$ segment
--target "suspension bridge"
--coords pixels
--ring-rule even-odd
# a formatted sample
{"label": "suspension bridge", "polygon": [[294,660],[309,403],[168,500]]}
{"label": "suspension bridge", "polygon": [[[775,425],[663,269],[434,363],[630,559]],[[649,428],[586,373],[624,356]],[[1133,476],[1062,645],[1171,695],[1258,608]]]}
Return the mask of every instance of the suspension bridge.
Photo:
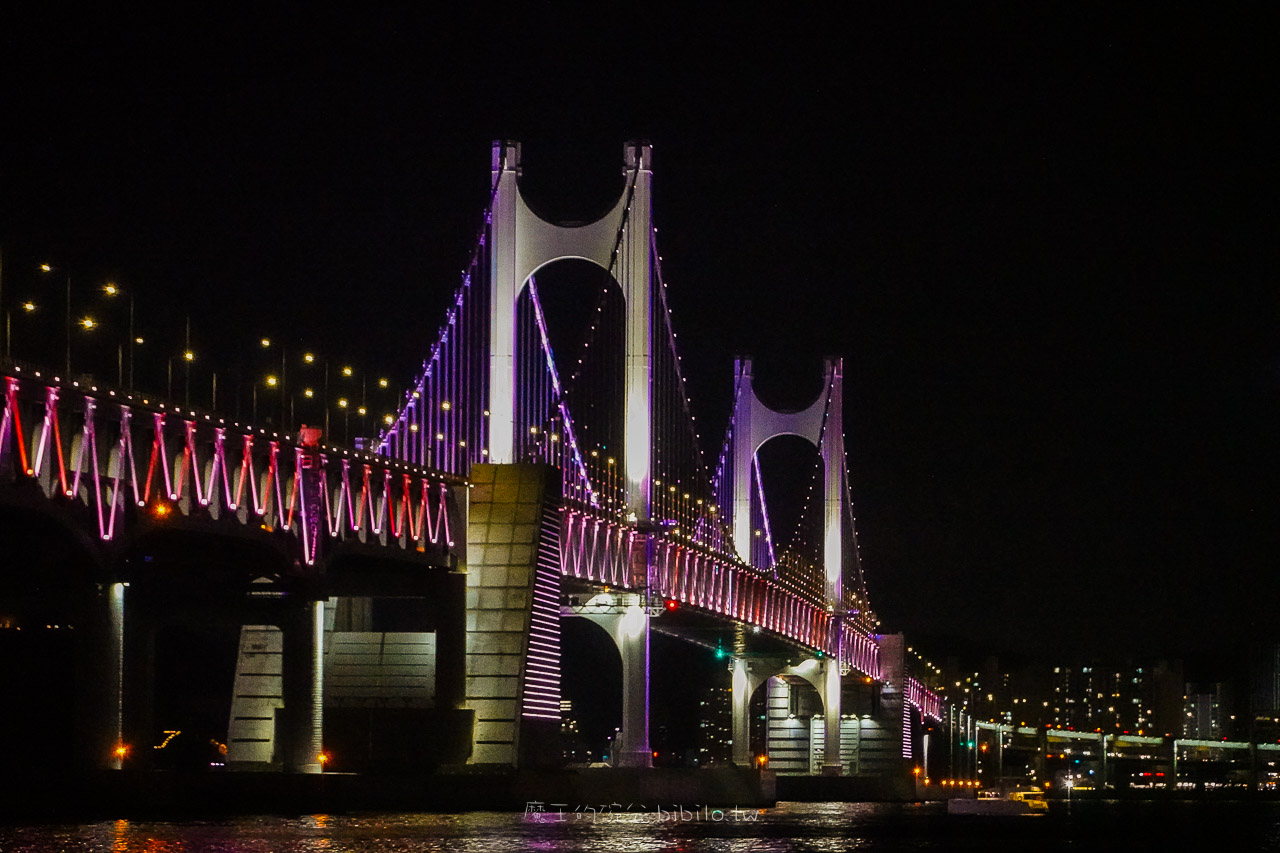
{"label": "suspension bridge", "polygon": [[[96,614],[107,685],[96,704],[93,747],[109,766],[122,766],[130,746],[148,739],[147,679],[145,642],[174,598],[144,592],[164,586],[135,558],[178,532],[236,539],[254,554],[233,572],[242,634],[227,748],[227,765],[318,772],[322,754],[343,733],[376,731],[381,711],[432,714],[466,742],[451,759],[489,767],[531,767],[560,723],[561,620],[578,617],[598,624],[617,646],[622,662],[622,721],[613,759],[620,766],[649,767],[650,635],[657,631],[705,645],[708,627],[731,641],[716,648],[732,671],[733,761],[746,766],[768,760],[779,773],[841,775],[891,770],[924,761],[922,727],[942,716],[942,701],[910,669],[901,636],[881,634],[868,597],[857,549],[843,431],[842,362],[828,358],[821,393],[799,413],[773,410],[756,395],[751,359],[734,363],[732,415],[716,455],[709,455],[688,396],[651,205],[652,151],[645,143],[624,146],[624,191],[611,211],[589,225],[560,225],[538,217],[520,194],[520,145],[504,141],[493,144],[490,189],[469,261],[403,405],[381,434],[353,447],[333,445],[315,429],[291,435],[44,371],[6,369],[0,430],[0,506],[56,516],[85,556],[87,577],[103,592],[85,606]],[[794,536],[784,537],[772,522],[758,451],[778,436],[799,436],[814,447],[811,489]],[[550,315],[537,281],[548,265],[566,259],[586,261],[600,270],[599,286],[575,327]],[[379,599],[430,600],[411,618],[389,618]],[[854,709],[857,690],[875,693],[870,707]],[[753,723],[752,700],[765,706],[764,723]]]}

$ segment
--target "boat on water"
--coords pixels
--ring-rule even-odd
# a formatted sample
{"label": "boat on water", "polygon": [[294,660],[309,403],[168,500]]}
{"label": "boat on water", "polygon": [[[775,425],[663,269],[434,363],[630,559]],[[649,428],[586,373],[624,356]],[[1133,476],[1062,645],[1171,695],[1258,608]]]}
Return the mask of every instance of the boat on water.
{"label": "boat on water", "polygon": [[947,814],[966,815],[983,815],[1008,816],[1044,814],[1048,812],[1048,803],[1043,791],[1034,789],[1016,789],[1008,792],[992,791],[981,791],[976,798],[970,799],[955,798],[947,801]]}

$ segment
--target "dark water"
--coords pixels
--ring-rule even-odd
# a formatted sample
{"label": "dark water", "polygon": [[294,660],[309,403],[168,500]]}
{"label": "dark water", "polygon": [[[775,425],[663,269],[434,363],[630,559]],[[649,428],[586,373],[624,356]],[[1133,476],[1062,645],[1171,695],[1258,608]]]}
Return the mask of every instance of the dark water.
{"label": "dark water", "polygon": [[1187,849],[1280,850],[1280,803],[1156,804],[1104,802],[1067,805],[1056,802],[1049,816],[974,818],[948,816],[941,804],[784,803],[768,811],[674,809],[660,813],[551,811],[540,815],[500,813],[321,815],[176,822],[122,820],[80,825],[0,826],[0,852],[21,853],[168,853],[211,851],[258,853],[380,853],[384,851],[632,851],[655,850],[708,851],[982,850],[1182,850]]}

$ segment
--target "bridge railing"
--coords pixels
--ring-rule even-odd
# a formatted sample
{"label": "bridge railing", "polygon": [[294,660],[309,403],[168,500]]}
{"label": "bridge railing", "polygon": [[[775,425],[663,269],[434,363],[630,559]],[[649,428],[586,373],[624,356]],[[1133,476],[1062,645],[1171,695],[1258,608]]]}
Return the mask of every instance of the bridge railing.
{"label": "bridge railing", "polygon": [[71,502],[88,508],[101,541],[116,540],[124,527],[146,513],[155,522],[177,515],[214,520],[231,519],[269,531],[294,533],[304,562],[314,564],[325,541],[352,539],[391,547],[451,550],[459,524],[453,490],[465,482],[422,468],[346,448],[320,445],[314,435],[295,437],[174,408],[133,395],[14,372],[4,375],[3,412],[0,416],[0,482],[37,484],[44,500]]}
{"label": "bridge railing", "polygon": [[752,625],[829,656],[839,655],[842,667],[879,679],[879,650],[873,638],[854,625],[743,564],[731,562],[714,553],[589,512],[567,507],[561,515],[561,568],[563,576],[626,589],[647,589],[649,594]]}

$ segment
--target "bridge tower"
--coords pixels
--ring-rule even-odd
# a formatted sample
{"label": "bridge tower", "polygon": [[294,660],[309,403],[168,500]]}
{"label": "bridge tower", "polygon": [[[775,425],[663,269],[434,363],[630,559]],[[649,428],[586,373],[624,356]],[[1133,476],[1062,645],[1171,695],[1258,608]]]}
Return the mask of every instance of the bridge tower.
{"label": "bridge tower", "polygon": [[516,302],[529,279],[542,267],[557,260],[574,258],[591,261],[615,277],[625,301],[624,438],[628,510],[643,522],[649,518],[650,496],[652,302],[654,275],[651,263],[651,145],[631,141],[624,148],[625,189],[614,209],[593,223],[567,227],[541,219],[529,207],[519,191],[520,144],[498,140],[492,150],[493,195],[488,241],[490,295],[489,406],[489,462],[499,464],[515,463],[517,394],[517,345]]}
{"label": "bridge tower", "polygon": [[[627,516],[642,524],[650,520],[652,421],[652,301],[655,277],[651,256],[651,146],[633,141],[624,146],[625,189],[614,208],[594,223],[569,227],[541,219],[527,204],[520,192],[521,152],[518,142],[498,141],[493,144],[491,170],[493,191],[486,244],[489,288],[488,462],[498,466],[516,464],[517,416],[519,409],[517,300],[531,278],[545,265],[564,258],[590,261],[612,275],[620,287],[625,305],[623,470]],[[651,766],[648,731],[650,614],[641,597],[633,594],[617,613],[591,617],[615,640],[623,662],[623,727],[615,750],[619,766]],[[480,659],[484,638],[475,631],[468,635],[468,656]],[[478,558],[469,560],[469,572],[494,571]],[[486,746],[475,755],[500,754]],[[471,703],[482,710],[484,700],[476,699]],[[500,753],[516,757],[517,749]]]}
{"label": "bridge tower", "polygon": [[[795,412],[778,411],[767,406],[754,392],[752,362],[750,358],[735,360],[735,373],[738,390],[733,417],[733,527],[735,544],[740,558],[750,563],[751,523],[751,472],[760,447],[775,436],[794,435],[810,441],[821,454],[824,472],[823,509],[823,544],[824,596],[827,609],[839,618],[844,614],[842,519],[844,513],[842,395],[842,359],[826,358],[824,389],[807,409]],[[822,663],[821,693],[824,709],[825,756],[823,774],[840,776],[841,680],[839,648]],[[734,683],[735,749],[735,761],[746,761],[746,724],[750,694],[746,689],[748,682],[744,674],[735,673]]]}

